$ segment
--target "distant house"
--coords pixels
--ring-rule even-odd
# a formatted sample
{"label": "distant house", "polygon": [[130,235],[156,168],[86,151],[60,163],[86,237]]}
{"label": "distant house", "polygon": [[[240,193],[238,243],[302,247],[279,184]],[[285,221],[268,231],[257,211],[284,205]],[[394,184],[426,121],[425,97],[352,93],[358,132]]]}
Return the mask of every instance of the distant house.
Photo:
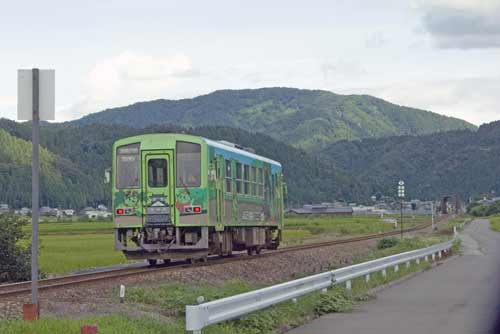
{"label": "distant house", "polygon": [[89,219],[104,218],[109,218],[113,215],[109,212],[96,210],[90,211],[90,210],[85,212],[85,216]]}
{"label": "distant house", "polygon": [[61,213],[60,213],[59,209],[46,206],[42,206],[39,210],[40,217],[41,216],[56,217],[60,217]]}
{"label": "distant house", "polygon": [[75,210],[69,209],[64,209],[66,210],[61,210],[63,215],[67,217],[70,217],[74,216],[75,212]]}
{"label": "distant house", "polygon": [[294,213],[300,215],[308,215],[315,214],[322,215],[345,216],[352,216],[354,210],[350,207],[332,207],[328,205],[321,204],[319,205],[305,205],[301,208],[293,208],[289,210],[290,213]]}
{"label": "distant house", "polygon": [[18,210],[20,215],[26,216],[31,214],[32,210],[26,207],[24,207],[19,210]]}
{"label": "distant house", "polygon": [[87,215],[87,211],[88,212],[98,211],[95,208],[91,207],[86,207],[80,211],[80,215],[82,216],[86,216]]}
{"label": "distant house", "polygon": [[0,214],[7,213],[10,211],[9,206],[8,204],[0,204]]}

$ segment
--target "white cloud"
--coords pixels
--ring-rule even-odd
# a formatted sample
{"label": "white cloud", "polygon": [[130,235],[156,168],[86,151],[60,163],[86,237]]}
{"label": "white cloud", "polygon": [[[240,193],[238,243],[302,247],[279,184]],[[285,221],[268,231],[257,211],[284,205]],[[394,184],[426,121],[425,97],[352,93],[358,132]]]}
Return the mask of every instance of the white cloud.
{"label": "white cloud", "polygon": [[16,119],[17,115],[16,116],[17,104],[17,100],[15,96],[0,96],[0,118],[4,117],[7,118]]}
{"label": "white cloud", "polygon": [[191,59],[184,55],[178,55],[163,57],[155,57],[148,55],[142,55],[127,51],[114,57],[98,62],[83,80],[82,89],[82,95],[78,102],[68,107],[61,113],[64,119],[72,119],[90,113],[100,111],[106,108],[124,105],[140,101],[164,98],[168,90],[177,85],[185,78],[200,76],[199,71],[193,67]]}
{"label": "white cloud", "polygon": [[500,77],[477,77],[475,78],[467,78],[461,79],[405,83],[399,83],[386,86],[367,89],[369,93],[398,104],[428,110],[449,116],[463,119],[477,125],[499,119],[500,112],[500,97],[497,93],[500,86]]}
{"label": "white cloud", "polygon": [[423,11],[422,23],[425,29],[434,39],[438,47],[443,48],[457,48],[461,49],[484,48],[495,48],[500,47],[500,0],[419,0],[414,3],[415,7]]}

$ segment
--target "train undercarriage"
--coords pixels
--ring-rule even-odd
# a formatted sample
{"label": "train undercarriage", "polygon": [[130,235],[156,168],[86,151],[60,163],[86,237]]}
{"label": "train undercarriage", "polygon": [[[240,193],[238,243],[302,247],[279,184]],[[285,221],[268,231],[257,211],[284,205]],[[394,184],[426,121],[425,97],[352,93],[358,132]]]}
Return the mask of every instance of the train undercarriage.
{"label": "train undercarriage", "polygon": [[173,260],[189,260],[193,262],[197,260],[206,260],[209,255],[229,256],[235,251],[247,251],[248,255],[259,254],[262,249],[277,249],[281,239],[281,231],[276,227],[225,227],[224,231],[216,231],[215,227],[176,227],[172,225],[168,226],[158,224],[139,228],[121,228],[115,229],[115,248],[121,250],[128,259],[147,259],[152,266],[159,260],[166,262]]}

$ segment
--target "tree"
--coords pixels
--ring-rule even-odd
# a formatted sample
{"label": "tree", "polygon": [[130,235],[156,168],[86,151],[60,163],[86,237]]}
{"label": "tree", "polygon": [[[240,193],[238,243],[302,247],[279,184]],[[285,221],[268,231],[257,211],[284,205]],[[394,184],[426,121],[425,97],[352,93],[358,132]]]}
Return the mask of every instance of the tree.
{"label": "tree", "polygon": [[27,241],[27,235],[21,228],[28,223],[27,217],[22,217],[9,214],[0,214],[0,282],[26,281],[30,279],[30,273],[31,249],[30,245]]}

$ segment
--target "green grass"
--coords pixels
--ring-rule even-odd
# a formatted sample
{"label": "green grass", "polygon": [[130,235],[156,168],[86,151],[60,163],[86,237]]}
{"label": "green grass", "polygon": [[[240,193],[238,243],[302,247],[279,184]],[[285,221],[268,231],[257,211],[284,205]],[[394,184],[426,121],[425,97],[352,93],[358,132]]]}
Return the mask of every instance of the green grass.
{"label": "green grass", "polygon": [[[17,320],[0,322],[0,333],[11,334],[11,333],[66,334],[79,333],[79,327],[83,324],[99,324],[99,333],[111,334],[120,333],[185,333],[184,310],[186,304],[196,304],[196,297],[203,296],[208,301],[218,299],[263,287],[259,285],[251,285],[238,280],[219,284],[206,283],[198,285],[182,283],[168,283],[153,287],[128,287],[124,307],[138,311],[153,310],[163,316],[163,320],[144,318],[137,319],[130,315],[118,314],[110,316],[79,319],[45,319],[33,324]],[[246,334],[269,333],[278,333],[303,324],[326,313],[350,311],[354,304],[372,298],[367,294],[370,289],[416,271],[428,268],[430,264],[422,260],[419,266],[413,262],[409,269],[401,265],[398,273],[389,268],[385,278],[379,273],[373,273],[368,283],[362,278],[353,280],[351,291],[345,289],[343,285],[334,286],[324,294],[317,292],[299,298],[296,304],[288,301],[238,319],[207,327],[203,332],[224,334],[235,333]],[[393,247],[373,251],[370,255],[356,260],[360,262],[428,246],[444,240],[442,237],[406,239]],[[118,303],[116,292],[110,302]]]}
{"label": "green grass", "polygon": [[[99,234],[103,233],[112,234],[113,232],[113,224],[111,221],[99,222],[65,222],[43,222],[39,224],[39,231],[40,235],[63,235],[80,234],[84,233],[89,234]],[[27,233],[31,231],[31,224],[25,226],[24,229]]]}
{"label": "green grass", "polygon": [[[68,273],[77,270],[123,263],[128,262],[120,251],[114,251],[114,241],[113,226],[112,222],[44,222],[39,225],[40,241],[40,270],[47,275]],[[25,231],[30,233],[30,226],[25,226]]]}
{"label": "green grass", "polygon": [[108,233],[104,234],[55,235],[53,234],[40,236],[40,265],[41,271],[47,274],[60,274],[82,269],[124,263],[127,261],[121,252],[114,250],[114,235]]}
{"label": "green grass", "polygon": [[[332,238],[372,234],[394,230],[394,225],[383,222],[379,216],[364,216],[342,217],[310,216],[287,216],[285,219],[283,234],[284,244],[291,244],[300,243],[308,240],[312,240],[322,238]],[[404,228],[411,227],[429,220],[429,216],[419,215],[415,216],[404,216]],[[400,220],[398,216],[384,216],[384,219],[391,218]]]}
{"label": "green grass", "polygon": [[[63,274],[77,270],[100,266],[112,265],[127,262],[121,252],[114,251],[113,222],[66,222],[43,222],[39,226],[41,244],[40,257],[40,267],[43,272],[49,275],[54,274]],[[378,233],[393,230],[393,225],[381,222],[379,216],[358,216],[354,217],[287,217],[285,221],[285,228],[283,232],[285,245],[307,242],[313,242],[319,239]],[[405,217],[405,227],[409,227],[424,221],[429,218],[425,216],[416,216],[414,217]],[[29,225],[24,230],[30,232]]]}
{"label": "green grass", "polygon": [[490,226],[491,230],[498,232],[500,232],[500,216],[494,216],[489,218],[490,222]]}
{"label": "green grass", "polygon": [[167,323],[163,323],[152,321],[146,318],[140,319],[122,315],[114,315],[110,316],[85,318],[80,320],[68,319],[42,319],[34,323],[26,322],[18,320],[6,321],[0,321],[0,333],[5,334],[36,334],[79,334],[81,325],[98,324],[99,334],[116,334],[131,333],[156,334],[179,333],[184,333],[184,324],[180,322]]}
{"label": "green grass", "polygon": [[470,220],[470,217],[466,216],[461,216],[454,218],[450,219],[445,223],[437,226],[440,231],[453,231],[453,227],[457,225],[457,230],[462,230],[461,224],[468,220]]}

